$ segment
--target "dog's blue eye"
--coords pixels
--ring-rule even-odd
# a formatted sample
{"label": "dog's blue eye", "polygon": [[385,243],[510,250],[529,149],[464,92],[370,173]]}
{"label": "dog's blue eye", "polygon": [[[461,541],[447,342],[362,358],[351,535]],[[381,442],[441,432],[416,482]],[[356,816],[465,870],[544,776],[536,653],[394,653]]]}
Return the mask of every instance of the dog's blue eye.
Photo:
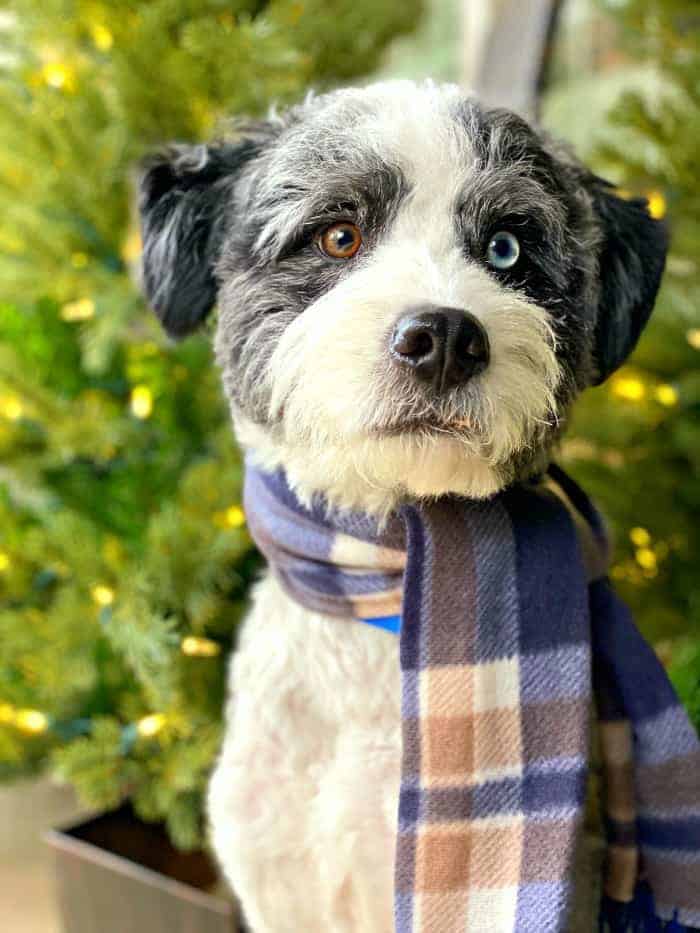
{"label": "dog's blue eye", "polygon": [[516,263],[520,255],[520,245],[518,239],[511,233],[507,231],[501,231],[494,234],[489,243],[487,251],[487,262],[496,269],[501,270],[506,270],[512,268]]}

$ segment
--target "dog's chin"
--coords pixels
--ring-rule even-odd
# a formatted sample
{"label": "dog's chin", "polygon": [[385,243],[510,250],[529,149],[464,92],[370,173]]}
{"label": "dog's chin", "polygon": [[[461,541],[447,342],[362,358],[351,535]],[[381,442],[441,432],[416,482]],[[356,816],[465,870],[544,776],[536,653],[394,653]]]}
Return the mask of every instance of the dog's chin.
{"label": "dog's chin", "polygon": [[238,440],[258,466],[268,470],[283,467],[290,483],[301,500],[308,503],[314,494],[321,493],[334,508],[359,509],[384,518],[402,502],[451,494],[480,499],[488,498],[500,491],[511,477],[511,471],[504,465],[494,464],[476,452],[477,445],[471,442],[469,425],[465,422],[440,422],[426,419],[372,426],[372,430],[352,438],[325,439],[321,444],[305,438],[303,443],[294,443],[276,436],[274,431],[250,421],[234,412],[234,423]]}
{"label": "dog's chin", "polygon": [[472,421],[466,417],[444,420],[436,416],[406,417],[372,425],[367,432],[369,436],[379,440],[389,437],[402,437],[406,439],[420,440],[424,443],[438,443],[446,438],[450,438],[459,441],[464,445],[472,445],[476,439],[476,434]]}

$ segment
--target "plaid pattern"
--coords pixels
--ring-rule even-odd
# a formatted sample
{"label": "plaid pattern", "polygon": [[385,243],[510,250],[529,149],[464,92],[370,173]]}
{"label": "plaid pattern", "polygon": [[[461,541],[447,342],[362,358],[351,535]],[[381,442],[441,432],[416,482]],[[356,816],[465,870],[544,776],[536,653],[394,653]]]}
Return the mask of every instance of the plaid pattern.
{"label": "plaid pattern", "polygon": [[[658,660],[634,626],[625,605],[619,601],[606,580],[592,586],[594,682],[600,727],[605,794],[604,808],[608,847],[608,863],[604,889],[608,897],[620,903],[633,900],[638,876],[647,880],[654,895],[657,916],[696,927],[700,925],[700,743],[668,680],[658,670]],[[602,618],[606,627],[595,623]]]}
{"label": "plaid pattern", "polygon": [[511,488],[487,503],[451,498],[407,506],[380,530],[366,514],[329,513],[321,499],[303,507],[288,487],[283,474],[246,471],[246,509],[251,532],[290,596],[309,608],[340,617],[370,619],[401,613],[400,651],[402,678],[403,751],[396,854],[395,911],[397,933],[543,933],[565,929],[574,849],[585,795],[589,714],[594,690],[601,735],[608,853],[602,930],[638,930],[639,880],[646,879],[653,893],[652,912],[677,924],[700,925],[700,744],[660,665],[604,578],[607,545],[600,520],[582,491],[555,467],[543,483]]}

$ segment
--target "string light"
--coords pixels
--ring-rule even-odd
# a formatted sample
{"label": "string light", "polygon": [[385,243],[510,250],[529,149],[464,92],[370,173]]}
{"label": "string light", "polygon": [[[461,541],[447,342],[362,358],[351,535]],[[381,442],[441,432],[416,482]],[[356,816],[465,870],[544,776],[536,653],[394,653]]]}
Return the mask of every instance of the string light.
{"label": "string light", "polygon": [[221,648],[218,643],[210,639],[202,637],[189,635],[183,638],[181,645],[181,650],[183,654],[192,657],[214,657],[220,654]]}
{"label": "string light", "polygon": [[240,528],[245,524],[246,520],[245,513],[241,506],[236,503],[223,510],[214,513],[213,518],[214,523],[220,527],[225,528]]}
{"label": "string light", "polygon": [[671,407],[677,404],[679,399],[678,391],[673,386],[666,384],[660,384],[655,390],[654,394],[657,401],[661,404],[667,407]]}
{"label": "string light", "polygon": [[20,398],[15,393],[8,393],[0,397],[0,413],[7,419],[13,421],[19,420],[23,415],[24,411],[24,407]]}
{"label": "string light", "polygon": [[130,407],[134,416],[140,419],[146,419],[151,415],[153,408],[153,399],[151,391],[146,385],[139,385],[132,388],[130,399]]}
{"label": "string light", "polygon": [[62,90],[68,92],[73,92],[76,87],[76,80],[75,69],[67,63],[58,61],[50,61],[43,65],[40,72],[40,78],[46,85],[57,90]]}
{"label": "string light", "polygon": [[224,515],[226,524],[235,528],[243,526],[245,523],[245,514],[242,508],[238,505],[233,505],[225,510]]}
{"label": "string light", "polygon": [[[16,708],[10,703],[0,701],[0,725],[9,725],[28,735],[39,735],[51,730],[60,736],[68,733],[72,735],[79,734],[85,735],[91,733],[91,720],[84,718],[62,721],[53,720],[50,716],[40,710],[28,708]],[[138,735],[144,738],[151,738],[158,734],[167,722],[167,716],[162,713],[154,713],[143,717],[136,722],[125,724],[122,728],[122,735],[128,739],[124,746],[124,754],[133,746],[133,736]]]}
{"label": "string light", "polygon": [[109,29],[100,23],[95,23],[90,26],[90,32],[94,45],[101,51],[105,52],[112,48],[113,42],[113,36]]}
{"label": "string light", "polygon": [[15,712],[14,719],[15,726],[21,731],[30,734],[40,734],[46,732],[49,726],[49,719],[45,714],[38,710],[32,709],[20,709]]}
{"label": "string light", "polygon": [[89,298],[83,298],[64,304],[61,309],[60,315],[63,320],[69,322],[83,321],[92,318],[95,313],[95,304],[93,300]]}
{"label": "string light", "polygon": [[657,219],[661,219],[665,216],[667,208],[666,199],[661,191],[651,191],[647,193],[648,211],[652,218]]}
{"label": "string light", "polygon": [[142,737],[147,738],[153,737],[161,731],[166,721],[166,716],[162,713],[153,713],[142,718],[137,722],[136,726],[138,734]]}
{"label": "string light", "polygon": [[648,548],[651,542],[651,535],[644,527],[635,527],[630,530],[629,535],[631,541],[637,548]]}
{"label": "string light", "polygon": [[11,562],[10,557],[8,553],[4,551],[0,551],[0,572],[4,572],[8,570],[10,566]]}
{"label": "string light", "polygon": [[657,566],[657,557],[653,550],[643,547],[636,551],[635,556],[637,563],[645,570],[655,570]]}
{"label": "string light", "polygon": [[113,589],[106,585],[102,584],[96,584],[91,587],[91,594],[92,598],[97,605],[104,607],[111,605],[114,601],[115,597],[115,593]]}
{"label": "string light", "polygon": [[622,399],[629,401],[639,401],[643,399],[646,393],[646,388],[643,382],[639,378],[633,377],[620,377],[612,381],[611,390],[613,394]]}

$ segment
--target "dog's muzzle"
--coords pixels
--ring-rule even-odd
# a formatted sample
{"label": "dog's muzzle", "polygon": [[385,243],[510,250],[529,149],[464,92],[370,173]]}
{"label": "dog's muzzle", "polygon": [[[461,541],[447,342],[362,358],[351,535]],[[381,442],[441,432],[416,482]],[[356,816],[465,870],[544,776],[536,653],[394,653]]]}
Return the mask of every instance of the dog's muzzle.
{"label": "dog's muzzle", "polygon": [[487,334],[478,320],[469,312],[451,308],[440,308],[429,305],[413,309],[400,318],[391,337],[390,352],[395,364],[410,371],[416,379],[430,384],[439,395],[459,386],[487,368],[489,361],[489,346]]}

